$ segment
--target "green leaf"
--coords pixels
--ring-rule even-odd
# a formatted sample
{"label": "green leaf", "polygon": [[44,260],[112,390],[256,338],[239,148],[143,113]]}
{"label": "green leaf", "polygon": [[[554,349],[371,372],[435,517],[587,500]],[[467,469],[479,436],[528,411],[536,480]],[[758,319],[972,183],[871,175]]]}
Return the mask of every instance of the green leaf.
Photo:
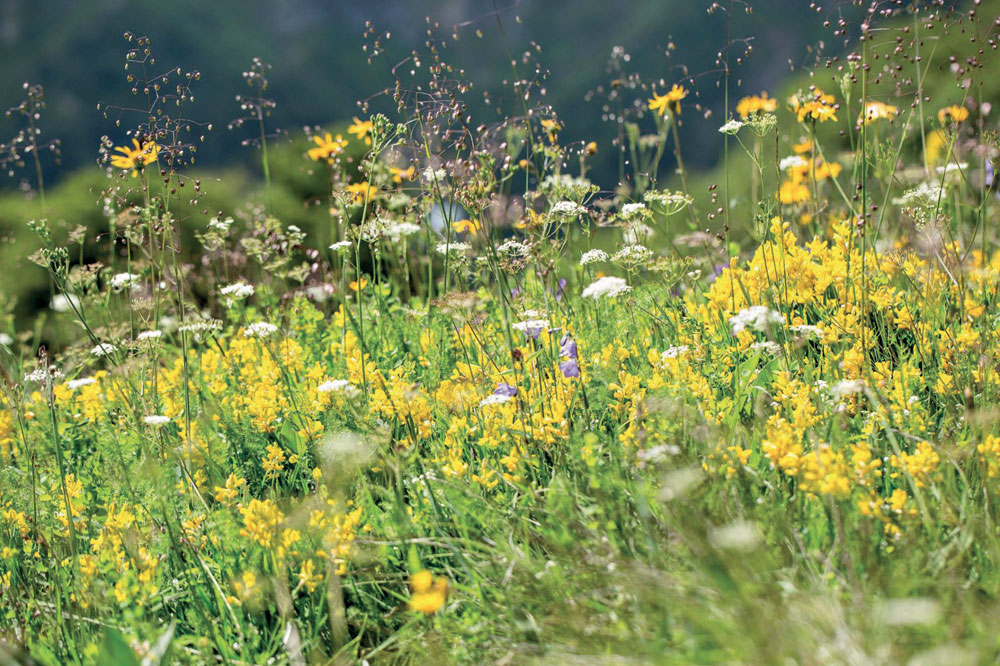
{"label": "green leaf", "polygon": [[97,663],[104,664],[114,664],[117,666],[141,666],[139,661],[133,651],[122,636],[120,632],[115,629],[109,628],[105,630],[104,637]]}

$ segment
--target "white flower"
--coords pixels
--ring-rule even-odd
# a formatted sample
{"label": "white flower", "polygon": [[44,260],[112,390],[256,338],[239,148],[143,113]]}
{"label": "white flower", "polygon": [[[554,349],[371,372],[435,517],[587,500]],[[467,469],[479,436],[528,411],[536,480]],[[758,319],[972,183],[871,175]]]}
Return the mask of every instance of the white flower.
{"label": "white flower", "polygon": [[109,343],[99,343],[90,350],[91,354],[97,357],[107,356],[117,351],[117,347]]}
{"label": "white flower", "polygon": [[28,383],[44,383],[49,375],[54,381],[64,375],[56,368],[51,366],[48,369],[48,376],[45,368],[38,368],[30,373],[24,375],[24,381]]}
{"label": "white flower", "polygon": [[[179,327],[177,331],[184,332],[191,332],[197,334],[210,331],[221,330],[222,326],[222,322],[215,320],[207,320],[189,323]],[[161,325],[164,325],[165,317],[161,319]]]}
{"label": "white flower", "polygon": [[218,217],[210,219],[208,224],[208,228],[213,231],[225,234],[233,223],[233,218],[228,217],[221,221]]}
{"label": "white flower", "polygon": [[636,266],[647,262],[653,255],[652,251],[642,245],[636,244],[632,244],[624,247],[614,255],[613,260],[631,266]]}
{"label": "white flower", "polygon": [[344,240],[333,244],[329,246],[329,249],[340,252],[345,251],[353,246],[352,242],[348,240]]}
{"label": "white flower", "polygon": [[734,336],[749,326],[755,330],[759,331],[763,331],[772,325],[779,324],[784,322],[784,317],[781,313],[771,310],[765,306],[757,306],[743,309],[729,320],[732,330]]}
{"label": "white flower", "polygon": [[862,392],[865,385],[863,381],[859,380],[843,380],[834,385],[830,390],[831,394],[838,398]]}
{"label": "white flower", "polygon": [[241,282],[223,287],[220,292],[225,298],[226,307],[233,307],[235,303],[248,297],[254,294],[255,288],[251,285]]}
{"label": "white flower", "polygon": [[435,169],[427,166],[422,173],[423,180],[432,183],[439,183],[445,180],[447,176],[447,172],[443,168]]}
{"label": "white flower", "polygon": [[159,330],[151,330],[149,331],[143,331],[137,335],[137,340],[143,341],[150,340],[154,340],[160,338],[163,334],[163,332]]}
{"label": "white flower", "polygon": [[596,280],[583,290],[582,295],[585,298],[589,298],[598,299],[602,297],[615,297],[628,292],[632,289],[623,278],[609,276],[600,278]]}
{"label": "white flower", "polygon": [[397,242],[402,238],[418,233],[421,229],[420,225],[409,222],[397,222],[389,225],[385,231],[385,236]]}
{"label": "white flower", "polygon": [[673,346],[664,351],[661,356],[661,363],[663,363],[670,359],[676,358],[686,353],[689,348],[687,345],[679,345],[677,346]]}
{"label": "white flower", "polygon": [[127,288],[130,289],[137,285],[141,277],[141,276],[125,272],[114,275],[110,280],[109,283],[112,289],[117,292],[121,291]]}
{"label": "white flower", "polygon": [[5,333],[0,333],[0,345],[9,346],[13,344],[14,340],[9,334]]}
{"label": "white flower", "polygon": [[526,245],[514,239],[508,239],[497,248],[498,252],[521,258],[527,257],[530,252],[530,248]]}
{"label": "white flower", "polygon": [[756,342],[751,345],[751,348],[756,351],[761,351],[776,356],[780,355],[782,352],[781,346],[772,341],[764,341],[762,342]]}
{"label": "white flower", "polygon": [[92,377],[88,377],[84,378],[76,379],[65,382],[67,387],[72,390],[95,383],[96,379]]}
{"label": "white flower", "polygon": [[359,390],[355,387],[347,380],[339,379],[341,380],[329,380],[321,384],[317,387],[317,391],[324,393],[331,392],[339,392],[351,394]]}
{"label": "white flower", "polygon": [[734,119],[732,119],[719,128],[719,132],[724,134],[735,135],[743,127],[744,123],[741,122]]}
{"label": "white flower", "polygon": [[510,396],[499,394],[491,394],[480,401],[479,406],[484,407],[492,405],[502,404],[508,402],[511,398]]}
{"label": "white flower", "polygon": [[580,263],[581,266],[599,262],[605,262],[609,260],[609,256],[605,251],[598,249],[593,249],[586,252],[581,256]]}
{"label": "white flower", "polygon": [[629,219],[634,217],[643,214],[646,209],[645,203],[627,203],[622,206],[620,213],[622,218]]}
{"label": "white flower", "polygon": [[50,308],[57,312],[67,312],[74,308],[79,308],[80,302],[79,298],[72,294],[56,294],[53,298],[50,304]]}
{"label": "white flower", "polygon": [[587,209],[581,205],[571,201],[567,201],[563,200],[556,203],[551,209],[551,213],[555,215],[562,215],[572,217],[579,216],[587,214]]}
{"label": "white flower", "polygon": [[220,291],[221,295],[229,296],[231,300],[236,300],[248,297],[254,294],[255,290],[253,286],[240,282],[222,287]]}
{"label": "white flower", "polygon": [[824,336],[824,333],[822,329],[816,326],[808,325],[799,325],[790,327],[791,331],[802,334],[805,337],[813,337],[818,340],[822,340]]}
{"label": "white flower", "polygon": [[246,327],[243,334],[246,337],[252,337],[263,338],[271,335],[278,331],[278,327],[268,322],[255,322]]}
{"label": "white flower", "polygon": [[522,321],[512,324],[512,328],[532,337],[536,337],[541,331],[549,328],[550,324],[548,320],[540,319],[527,319],[529,320]]}
{"label": "white flower", "polygon": [[170,423],[170,418],[166,416],[162,415],[149,415],[144,417],[144,421],[147,425],[156,426],[162,426]]}
{"label": "white flower", "polygon": [[644,193],[643,197],[645,201],[652,203],[656,203],[668,209],[669,214],[677,212],[693,202],[692,198],[682,192],[676,192],[651,190]]}
{"label": "white flower", "polygon": [[779,167],[781,171],[785,171],[793,167],[801,167],[806,165],[807,163],[805,159],[798,155],[793,155],[781,159],[779,163]]}
{"label": "white flower", "polygon": [[445,243],[441,243],[437,245],[436,250],[440,255],[445,255],[449,253],[461,254],[468,251],[472,248],[468,243],[460,242],[453,242],[449,244]]}

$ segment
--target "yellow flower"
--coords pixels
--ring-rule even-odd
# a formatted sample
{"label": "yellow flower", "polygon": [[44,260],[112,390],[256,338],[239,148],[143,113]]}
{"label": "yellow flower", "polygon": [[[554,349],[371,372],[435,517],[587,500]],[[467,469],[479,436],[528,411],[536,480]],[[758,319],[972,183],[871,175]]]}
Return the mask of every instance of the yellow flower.
{"label": "yellow flower", "polygon": [[348,142],[339,134],[334,138],[328,131],[321,137],[317,135],[312,137],[313,141],[317,146],[308,151],[309,158],[315,161],[325,161],[329,164],[333,164],[336,157],[343,151]]}
{"label": "yellow flower", "polygon": [[950,105],[939,110],[937,117],[940,124],[944,125],[949,122],[959,123],[965,121],[969,116],[969,109],[956,105]]}
{"label": "yellow flower", "polygon": [[240,488],[245,484],[245,479],[238,477],[232,472],[227,479],[224,486],[215,486],[216,493],[215,497],[217,501],[224,502],[228,502],[236,497]]}
{"label": "yellow flower", "polygon": [[813,150],[813,146],[812,141],[807,139],[793,146],[793,152],[800,155],[811,152]]}
{"label": "yellow flower", "polygon": [[747,96],[741,99],[737,104],[736,111],[742,119],[748,118],[751,114],[763,112],[774,112],[777,108],[777,100],[770,98],[766,92],[761,92],[760,96]]}
{"label": "yellow flower", "polygon": [[240,535],[251,539],[265,548],[270,548],[272,540],[285,516],[273,501],[269,499],[263,501],[253,498],[246,507],[241,507],[240,511],[244,519],[244,528],[240,530]]}
{"label": "yellow flower", "polygon": [[591,141],[585,145],[585,152],[590,156],[596,155],[598,151],[598,146],[595,141]]}
{"label": "yellow flower", "polygon": [[361,278],[360,285],[358,281],[351,281],[349,286],[353,291],[358,292],[362,290],[367,286],[368,282],[366,278]]}
{"label": "yellow flower", "polygon": [[480,227],[477,221],[466,219],[455,221],[452,225],[453,230],[458,233],[469,232],[476,232]]}
{"label": "yellow flower", "polygon": [[306,559],[303,563],[300,571],[298,575],[299,585],[305,588],[311,594],[322,580],[322,576],[315,571],[315,564],[313,559]]}
{"label": "yellow flower", "polygon": [[147,142],[140,144],[138,140],[133,137],[132,141],[134,148],[130,148],[125,146],[119,146],[114,149],[123,155],[111,155],[111,161],[112,166],[125,170],[136,169],[156,161],[159,148],[155,142]]}
{"label": "yellow flower", "polygon": [[542,128],[546,131],[548,139],[550,143],[555,143],[557,132],[563,128],[557,121],[550,119],[542,119],[541,124]]}
{"label": "yellow flower", "polygon": [[411,576],[410,583],[412,593],[409,603],[409,609],[427,614],[432,614],[438,611],[446,602],[448,590],[448,580],[444,577],[434,577],[429,570],[425,569]]}
{"label": "yellow flower", "polygon": [[364,140],[367,145],[371,145],[372,141],[370,135],[373,128],[372,120],[362,121],[356,117],[353,118],[353,123],[347,130],[349,134],[353,134],[357,136],[358,140]]}
{"label": "yellow flower", "polygon": [[654,96],[648,100],[648,106],[649,110],[658,112],[662,116],[667,115],[668,110],[679,115],[681,110],[680,101],[688,95],[688,91],[675,83],[669,91],[662,95],[657,95],[654,91]]}
{"label": "yellow flower", "polygon": [[390,167],[390,173],[392,176],[393,182],[397,184],[402,184],[403,180],[412,181],[416,176],[415,168],[411,165],[410,167],[403,169],[396,167]]}
{"label": "yellow flower", "polygon": [[367,182],[362,182],[348,185],[346,189],[351,196],[352,202],[356,204],[361,204],[371,200],[377,193],[377,188],[371,185]]}
{"label": "yellow flower", "polygon": [[813,88],[808,94],[801,97],[797,95],[790,97],[789,103],[799,122],[803,122],[807,119],[822,122],[829,120],[837,121],[835,98],[831,95],[825,93],[818,88]]}
{"label": "yellow flower", "polygon": [[859,115],[858,122],[868,125],[875,121],[882,119],[890,119],[898,114],[898,107],[889,105],[876,101],[866,103],[865,111]]}

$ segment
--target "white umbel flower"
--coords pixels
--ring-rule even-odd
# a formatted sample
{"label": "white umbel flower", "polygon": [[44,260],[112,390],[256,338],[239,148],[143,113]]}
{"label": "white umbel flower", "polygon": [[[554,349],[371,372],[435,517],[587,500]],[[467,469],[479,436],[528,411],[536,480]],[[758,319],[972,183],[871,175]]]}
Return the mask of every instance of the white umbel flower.
{"label": "white umbel flower", "polygon": [[169,417],[162,415],[149,415],[144,417],[144,421],[147,425],[156,426],[163,426],[169,424],[171,419]]}
{"label": "white umbel flower", "polygon": [[243,335],[246,337],[253,337],[262,338],[270,336],[278,331],[278,327],[268,322],[256,322],[245,327]]}
{"label": "white umbel flower", "polygon": [[745,124],[734,119],[729,121],[719,128],[719,132],[725,134],[733,135],[737,134],[742,127]]}
{"label": "white umbel flower", "polygon": [[66,384],[67,388],[73,390],[95,383],[96,379],[92,377],[86,377],[67,381]]}
{"label": "white umbel flower", "polygon": [[147,341],[159,339],[163,334],[163,332],[159,330],[152,330],[148,331],[143,331],[137,335],[137,340],[143,341]]}
{"label": "white umbel flower", "polygon": [[609,260],[609,256],[605,251],[598,249],[593,249],[586,252],[581,256],[580,263],[581,266],[587,265],[592,263],[605,262]]}
{"label": "white umbel flower", "polygon": [[141,276],[127,272],[114,275],[109,282],[111,287],[114,291],[119,292],[125,289],[130,289],[138,285]]}
{"label": "white umbel flower", "polygon": [[605,297],[613,298],[631,291],[631,287],[627,283],[625,279],[618,277],[609,276],[600,278],[596,280],[583,290],[582,296],[585,298],[592,298],[596,300]]}
{"label": "white umbel flower", "polygon": [[764,331],[772,325],[784,323],[784,316],[780,313],[763,306],[758,305],[743,309],[729,320],[732,330],[734,336],[748,327],[758,331]]}
{"label": "white umbel flower", "polygon": [[579,204],[571,201],[559,201],[551,208],[551,213],[555,215],[560,215],[570,217],[585,215],[587,213],[587,209]]}
{"label": "white umbel flower", "polygon": [[91,354],[97,357],[101,357],[109,355],[117,351],[117,347],[109,343],[99,343],[90,350]]}

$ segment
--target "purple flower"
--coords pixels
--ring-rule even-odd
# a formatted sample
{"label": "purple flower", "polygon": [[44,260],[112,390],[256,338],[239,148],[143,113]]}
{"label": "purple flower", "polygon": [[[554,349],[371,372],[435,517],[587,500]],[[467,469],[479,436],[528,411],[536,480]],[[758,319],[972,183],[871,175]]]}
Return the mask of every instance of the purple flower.
{"label": "purple flower", "polygon": [[557,302],[561,300],[564,292],[564,288],[566,287],[567,283],[567,279],[559,279],[556,293],[555,298]]}
{"label": "purple flower", "polygon": [[580,376],[580,369],[577,361],[574,357],[560,363],[559,367],[565,377],[567,378]]}
{"label": "purple flower", "polygon": [[578,355],[577,345],[575,341],[569,334],[565,334],[560,341],[560,356],[566,357],[570,359],[576,359]]}
{"label": "purple flower", "polygon": [[511,398],[516,396],[518,392],[517,387],[506,383],[499,383],[493,393],[496,395],[500,395],[505,396]]}

